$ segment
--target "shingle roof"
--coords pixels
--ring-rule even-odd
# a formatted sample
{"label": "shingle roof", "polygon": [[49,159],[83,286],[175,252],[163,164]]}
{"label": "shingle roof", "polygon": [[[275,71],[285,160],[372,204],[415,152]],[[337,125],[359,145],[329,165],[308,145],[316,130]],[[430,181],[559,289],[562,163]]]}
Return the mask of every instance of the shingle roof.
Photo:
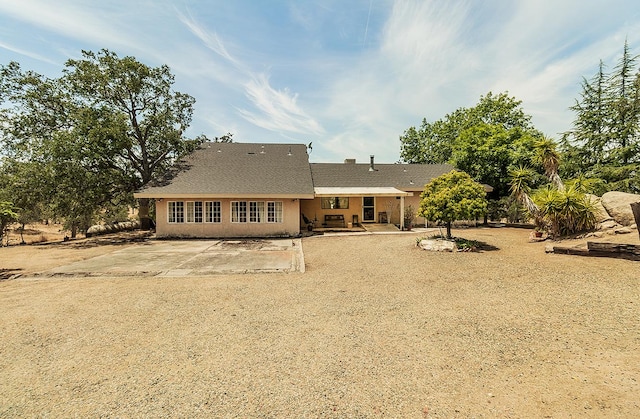
{"label": "shingle roof", "polygon": [[184,159],[185,169],[177,174],[167,186],[148,187],[136,193],[136,197],[146,198],[201,196],[230,197],[250,196],[255,197],[290,197],[313,198],[313,187],[306,146],[301,144],[211,143],[204,143],[201,147]]}
{"label": "shingle roof", "polygon": [[406,191],[422,191],[426,183],[435,178],[454,169],[452,165],[444,164],[435,165],[419,164],[374,164],[374,170],[370,171],[370,164],[346,163],[311,163],[311,169],[314,187],[392,187]]}

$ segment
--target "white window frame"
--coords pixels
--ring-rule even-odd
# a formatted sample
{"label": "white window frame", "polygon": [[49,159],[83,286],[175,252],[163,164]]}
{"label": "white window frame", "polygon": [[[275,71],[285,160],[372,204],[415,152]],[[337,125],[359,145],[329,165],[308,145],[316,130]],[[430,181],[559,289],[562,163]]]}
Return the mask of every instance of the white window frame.
{"label": "white window frame", "polygon": [[267,217],[266,219],[267,223],[283,223],[283,201],[267,201]]}
{"label": "white window frame", "polygon": [[221,214],[221,201],[205,201],[204,206],[204,223],[221,223],[222,219]]}
{"label": "white window frame", "polygon": [[179,224],[185,222],[185,206],[183,201],[167,201],[167,219],[168,223],[173,224]]}
{"label": "white window frame", "polygon": [[261,223],[265,221],[265,201],[249,201],[248,205],[249,207],[249,217],[248,219],[250,223]]}
{"label": "white window frame", "polygon": [[247,223],[247,201],[231,201],[230,206],[231,204],[231,223]]}
{"label": "white window frame", "polygon": [[195,202],[193,201],[186,201],[185,204],[185,222],[188,223],[194,223],[195,221],[194,215],[195,211]]}

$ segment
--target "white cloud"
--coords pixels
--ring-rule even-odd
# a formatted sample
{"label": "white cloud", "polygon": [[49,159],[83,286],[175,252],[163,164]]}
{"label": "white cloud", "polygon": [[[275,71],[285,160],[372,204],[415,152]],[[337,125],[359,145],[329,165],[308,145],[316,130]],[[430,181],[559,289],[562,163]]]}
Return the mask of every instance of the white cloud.
{"label": "white cloud", "polygon": [[320,124],[306,113],[297,103],[298,95],[290,93],[288,89],[276,90],[270,84],[268,76],[264,74],[258,74],[245,84],[247,97],[259,112],[251,111],[244,109],[239,109],[240,114],[248,121],[263,128],[273,131],[283,131],[294,133],[318,135],[324,132]]}
{"label": "white cloud", "polygon": [[67,2],[63,5],[56,2],[33,0],[22,0],[18,1],[8,0],[0,0],[0,12],[26,22],[39,28],[43,28],[67,37],[80,40],[101,42],[107,45],[129,45],[135,42],[126,36],[126,32],[115,21],[108,19],[100,19],[101,15],[94,12],[93,8],[88,8],[81,2]]}
{"label": "white cloud", "polygon": [[55,65],[59,65],[56,62],[40,54],[25,50],[25,49],[15,47],[7,43],[0,42],[0,48],[31,58],[40,61],[50,64]]}

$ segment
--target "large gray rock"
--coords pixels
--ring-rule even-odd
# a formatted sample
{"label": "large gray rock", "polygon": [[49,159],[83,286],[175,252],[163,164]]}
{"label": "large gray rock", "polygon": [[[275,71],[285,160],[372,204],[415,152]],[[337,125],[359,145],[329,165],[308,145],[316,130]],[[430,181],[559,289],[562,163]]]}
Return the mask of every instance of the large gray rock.
{"label": "large gray rock", "polygon": [[609,214],[604,206],[603,206],[601,198],[595,195],[587,194],[587,197],[594,206],[595,208],[594,214],[596,218],[596,223],[599,224],[603,223],[607,221],[614,220]]}
{"label": "large gray rock", "polygon": [[633,203],[640,202],[640,195],[633,194],[615,191],[611,191],[604,194],[601,199],[602,204],[612,218],[618,223],[624,226],[629,226],[635,223],[635,221],[630,204]]}
{"label": "large gray rock", "polygon": [[419,245],[423,250],[434,251],[453,252],[457,250],[456,242],[444,240],[439,240],[425,239],[420,241]]}

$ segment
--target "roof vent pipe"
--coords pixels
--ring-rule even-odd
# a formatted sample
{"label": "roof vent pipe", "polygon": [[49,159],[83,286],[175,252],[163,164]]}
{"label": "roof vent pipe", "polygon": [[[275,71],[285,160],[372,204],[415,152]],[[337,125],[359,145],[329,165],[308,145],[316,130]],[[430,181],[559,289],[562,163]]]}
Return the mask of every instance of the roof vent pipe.
{"label": "roof vent pipe", "polygon": [[369,171],[375,171],[374,162],[374,155],[370,155],[370,164]]}

